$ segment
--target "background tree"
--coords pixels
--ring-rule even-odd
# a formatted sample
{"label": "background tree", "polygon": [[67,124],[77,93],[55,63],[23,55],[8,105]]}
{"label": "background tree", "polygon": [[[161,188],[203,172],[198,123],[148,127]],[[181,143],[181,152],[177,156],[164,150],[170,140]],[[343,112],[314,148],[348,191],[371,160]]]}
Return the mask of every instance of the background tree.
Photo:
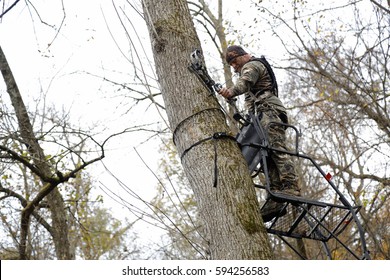
{"label": "background tree", "polygon": [[27,238],[31,215],[34,210],[45,197],[50,196],[48,201],[51,210],[53,223],[52,230],[53,239],[56,244],[57,257],[60,259],[73,259],[70,250],[68,236],[68,231],[64,206],[62,197],[56,188],[60,183],[65,182],[72,176],[74,176],[75,172],[66,174],[65,178],[59,170],[58,175],[53,173],[45,155],[35,135],[25,106],[17,85],[2,49],[0,49],[0,66],[3,77],[18,121],[19,131],[19,135],[15,135],[21,144],[26,147],[27,159],[23,156],[9,149],[6,145],[1,147],[1,150],[12,158],[24,164],[36,175],[42,180],[43,186],[37,196],[30,202],[26,201],[21,216],[21,221],[20,244],[19,251],[21,260],[27,258],[26,250],[27,248]]}
{"label": "background tree", "polygon": [[[108,210],[100,206],[101,198],[97,200],[91,198],[91,190],[95,187],[89,174],[82,171],[89,165],[104,157],[103,145],[98,144],[91,135],[71,126],[68,116],[60,117],[60,113],[47,107],[42,111],[28,112],[6,60],[3,52],[1,52],[1,67],[11,98],[14,110],[8,109],[6,100],[2,101],[1,115],[2,123],[0,129],[1,137],[0,188],[2,209],[1,214],[2,222],[9,229],[5,233],[12,236],[13,243],[3,242],[1,252],[15,259],[15,250],[20,244],[18,258],[37,259],[69,259],[78,256],[88,259],[111,258],[134,258],[136,251],[133,242],[135,237],[128,233],[133,224],[127,221],[123,223],[113,217]],[[54,189],[61,203],[49,196]],[[60,212],[63,220],[53,220],[53,215],[60,216],[56,211]],[[30,122],[30,115],[34,116],[35,128]],[[16,218],[20,209],[22,213],[21,221]],[[47,174],[42,172],[42,168],[47,168]],[[42,147],[46,147],[47,156]],[[14,119],[14,115],[18,117],[18,121]],[[39,154],[34,153],[36,148]],[[45,167],[40,167],[45,162]],[[92,155],[92,159],[86,159]]]}

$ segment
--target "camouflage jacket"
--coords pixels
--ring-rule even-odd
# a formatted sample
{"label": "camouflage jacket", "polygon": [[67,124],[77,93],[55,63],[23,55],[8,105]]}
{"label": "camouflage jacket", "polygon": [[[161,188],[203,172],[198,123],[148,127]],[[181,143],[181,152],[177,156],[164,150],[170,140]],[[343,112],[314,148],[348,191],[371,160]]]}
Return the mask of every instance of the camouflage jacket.
{"label": "camouflage jacket", "polygon": [[285,114],[286,114],[286,110],[284,106],[278,97],[271,92],[272,86],[272,80],[265,66],[259,61],[250,61],[242,67],[239,78],[235,84],[232,89],[234,96],[245,94],[245,105],[248,112],[265,111],[265,110],[274,109]]}

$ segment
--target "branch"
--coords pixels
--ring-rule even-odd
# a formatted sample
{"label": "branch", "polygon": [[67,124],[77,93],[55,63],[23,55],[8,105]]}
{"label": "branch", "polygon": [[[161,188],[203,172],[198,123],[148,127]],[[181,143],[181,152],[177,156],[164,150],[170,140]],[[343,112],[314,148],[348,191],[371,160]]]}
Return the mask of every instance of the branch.
{"label": "branch", "polygon": [[20,240],[19,253],[21,259],[26,259],[27,257],[26,253],[27,243],[28,230],[30,221],[30,217],[34,212],[35,209],[44,198],[49,194],[60,184],[66,182],[71,178],[74,178],[78,172],[86,167],[91,164],[104,158],[104,151],[103,154],[99,157],[84,163],[70,172],[65,175],[59,172],[57,172],[58,177],[54,178],[50,178],[49,182],[47,182],[31,202],[27,203],[27,204],[24,208],[21,213],[21,223]]}
{"label": "branch", "polygon": [[0,15],[0,19],[2,19],[3,16],[8,13],[11,9],[15,7],[16,5],[20,0],[17,0],[8,8]]}
{"label": "branch", "polygon": [[44,175],[34,164],[30,163],[29,159],[27,159],[15,152],[8,148],[4,146],[0,145],[0,150],[5,152],[10,155],[9,156],[10,158],[15,160],[19,162],[25,166],[29,169],[35,174],[41,178],[47,179],[46,178]]}
{"label": "branch", "polygon": [[[374,0],[370,0],[370,1],[381,9],[383,9],[385,12],[390,13],[390,9],[388,9],[376,1]],[[389,4],[390,6],[390,1]]]}
{"label": "branch", "polygon": [[[28,202],[24,197],[9,189],[4,188],[1,184],[1,181],[0,184],[0,192],[7,194],[7,196],[1,197],[0,200],[2,200],[8,197],[14,197],[18,199],[23,207],[26,207],[28,203]],[[34,211],[32,214],[37,221],[53,236],[52,228],[44,218]]]}
{"label": "branch", "polygon": [[318,158],[323,162],[321,163],[328,165],[334,169],[337,169],[348,174],[352,177],[356,179],[365,180],[372,180],[381,183],[385,186],[389,186],[390,184],[390,178],[382,177],[377,176],[373,174],[358,174],[354,172],[346,166],[340,165],[330,160],[320,157],[322,158]]}

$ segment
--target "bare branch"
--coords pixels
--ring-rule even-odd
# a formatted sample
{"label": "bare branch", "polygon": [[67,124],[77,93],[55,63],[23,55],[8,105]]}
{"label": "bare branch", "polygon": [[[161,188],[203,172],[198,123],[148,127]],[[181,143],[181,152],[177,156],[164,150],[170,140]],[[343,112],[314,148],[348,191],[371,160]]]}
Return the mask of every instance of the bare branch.
{"label": "bare branch", "polygon": [[12,4],[5,10],[0,14],[0,19],[2,19],[4,15],[8,13],[11,9],[15,7],[16,5],[20,0],[17,0]]}

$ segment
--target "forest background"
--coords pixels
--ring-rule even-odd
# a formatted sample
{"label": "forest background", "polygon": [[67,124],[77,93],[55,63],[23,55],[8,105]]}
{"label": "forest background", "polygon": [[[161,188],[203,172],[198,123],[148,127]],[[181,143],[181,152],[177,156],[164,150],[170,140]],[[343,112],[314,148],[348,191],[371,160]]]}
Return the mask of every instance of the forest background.
{"label": "forest background", "polygon": [[[54,259],[58,258],[103,259],[196,259],[207,257],[207,243],[204,239],[196,204],[173,145],[160,88],[155,72],[153,59],[141,1],[43,1],[1,1],[0,45],[24,101],[34,133],[35,141],[20,128],[23,108],[16,109],[15,102],[7,96],[8,84],[1,84],[0,110],[1,124],[0,130],[1,258]],[[254,54],[264,54],[274,67],[280,88],[281,97],[288,107],[290,118],[302,131],[302,150],[313,156],[331,173],[351,201],[364,206],[361,213],[372,257],[378,259],[390,259],[389,173],[388,169],[390,128],[389,121],[389,4],[385,1],[331,1],[319,4],[314,1],[236,1],[200,1],[187,1],[202,44],[210,74],[218,81],[231,84],[232,78],[221,58],[227,44],[241,44]],[[312,187],[317,180],[303,166],[300,170],[304,192],[312,197],[326,197],[326,190]],[[277,239],[271,241],[278,258],[295,258]],[[41,155],[42,167],[35,171],[35,154]],[[22,209],[35,198],[36,202],[30,213]],[[61,223],[67,221],[67,234],[62,231]],[[55,170],[56,178],[41,170]],[[45,201],[47,186],[52,197]],[[54,215],[51,210],[59,206],[58,214]],[[318,252],[313,248],[313,257]]]}

